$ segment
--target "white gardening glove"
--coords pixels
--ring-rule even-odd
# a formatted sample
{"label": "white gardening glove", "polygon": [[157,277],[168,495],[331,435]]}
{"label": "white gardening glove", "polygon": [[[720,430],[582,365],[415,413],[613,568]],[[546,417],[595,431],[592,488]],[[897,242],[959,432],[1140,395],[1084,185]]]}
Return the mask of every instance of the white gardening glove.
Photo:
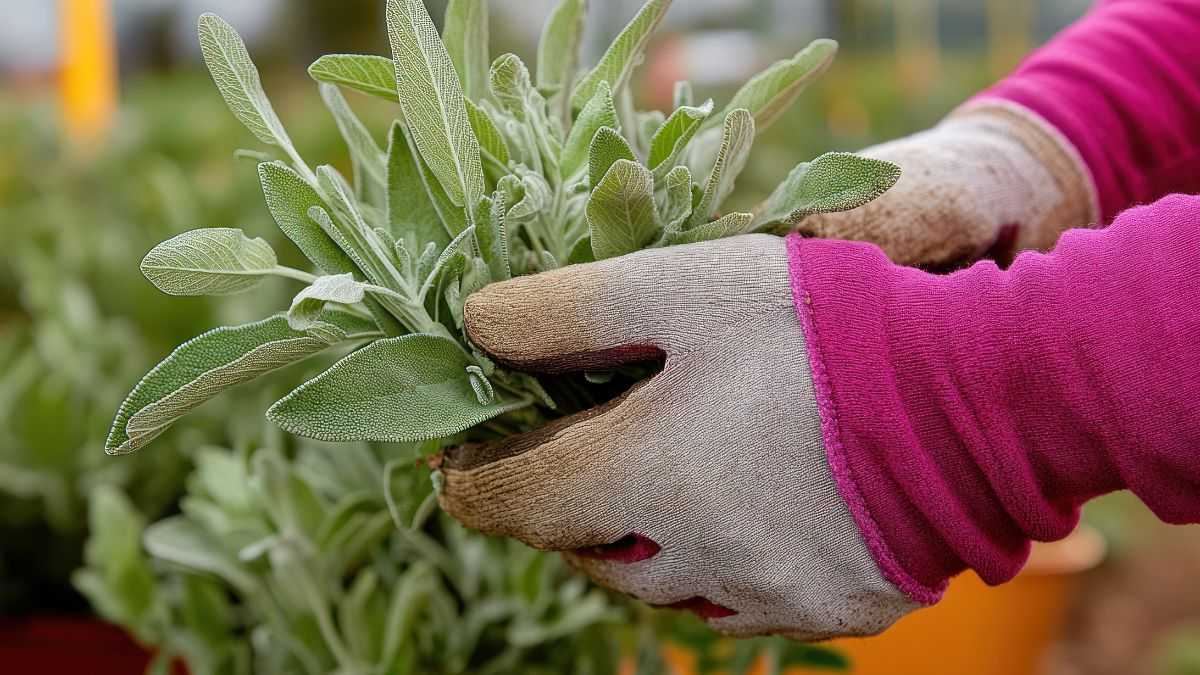
{"label": "white gardening glove", "polygon": [[917,606],[883,578],[836,487],[826,459],[805,339],[794,309],[784,240],[764,234],[711,243],[651,251],[492,285],[467,300],[466,320],[471,339],[499,361],[520,369],[555,372],[601,368],[627,361],[665,355],[664,371],[608,405],[560,421],[534,433],[494,444],[459,447],[445,455],[442,507],[463,522],[486,533],[515,537],[537,548],[564,551],[571,562],[601,584],[651,603],[693,610],[720,632],[733,635],[784,634],[804,640],[877,633]]}
{"label": "white gardening glove", "polygon": [[813,237],[867,241],[878,244],[894,262],[937,270],[951,268],[987,254],[1006,264],[1018,250],[1050,250],[1064,230],[1091,225],[1099,219],[1099,206],[1090,173],[1072,144],[1048,123],[1030,111],[1014,104],[984,101],[959,110],[931,130],[864,150],[861,154],[899,164],[903,173],[897,185],[878,199],[854,211],[810,217],[800,224],[799,232]]}

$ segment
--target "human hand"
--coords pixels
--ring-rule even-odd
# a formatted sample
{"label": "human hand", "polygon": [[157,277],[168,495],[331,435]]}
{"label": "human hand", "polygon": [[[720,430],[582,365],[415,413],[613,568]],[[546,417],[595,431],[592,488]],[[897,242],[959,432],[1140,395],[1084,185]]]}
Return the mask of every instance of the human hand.
{"label": "human hand", "polygon": [[693,610],[720,632],[735,635],[782,634],[805,640],[876,633],[916,606],[882,576],[837,489],[826,458],[805,339],[794,308],[784,239],[756,234],[717,242],[649,251],[493,285],[468,298],[466,324],[473,341],[500,362],[519,369],[546,372],[593,370],[629,361],[665,356],[664,370],[611,403],[556,422],[539,431],[493,443],[455,448],[444,456],[442,507],[465,524],[489,534],[511,536],[539,549],[562,551],[571,563],[603,585],[653,604]]}
{"label": "human hand", "polygon": [[869,241],[880,246],[894,262],[943,271],[987,255],[1007,264],[1020,249],[1050,250],[1064,230],[1090,225],[1098,219],[1098,207],[1090,175],[1070,143],[1044,121],[1018,107],[997,103],[983,103],[951,116],[933,129],[864,150],[859,154],[896,163],[904,171],[897,185],[867,206],[848,212],[813,216],[803,221],[797,229],[808,237]]}

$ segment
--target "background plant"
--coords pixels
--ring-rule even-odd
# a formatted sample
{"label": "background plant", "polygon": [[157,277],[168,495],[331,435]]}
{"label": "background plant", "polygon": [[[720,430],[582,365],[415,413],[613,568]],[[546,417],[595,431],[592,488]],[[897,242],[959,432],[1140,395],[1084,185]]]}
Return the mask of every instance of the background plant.
{"label": "background plant", "polygon": [[[323,353],[341,357],[337,363],[272,406],[267,416],[287,431],[321,441],[376,443],[338,448],[304,445],[289,453],[283,440],[232,454],[203,450],[180,515],[149,527],[139,548],[144,521],[113,489],[95,492],[88,564],[75,581],[105,616],[131,627],[143,641],[163,647],[162,664],[181,654],[197,672],[265,670],[356,673],[536,670],[610,672],[617,653],[639,653],[645,673],[660,665],[659,618],[643,617],[620,646],[613,621],[626,611],[562,573],[557,563],[514,544],[477,539],[433,512],[432,485],[418,472],[401,470],[415,457],[467,438],[513,433],[608,396],[603,375],[546,382],[499,368],[469,344],[462,332],[462,301],[489,282],[659,246],[697,242],[785,225],[814,213],[851,208],[871,200],[897,180],[896,167],[838,152],[795,167],[771,197],[753,212],[720,213],[746,163],[757,130],[770,125],[832,60],[835,44],[820,40],[749,82],[718,115],[713,101],[695,102],[688,83],[677,84],[672,114],[634,109],[628,80],[670,2],[648,1],[593,69],[577,75],[578,46],[586,2],[564,0],[546,23],[536,75],[511,53],[489,61],[486,2],[450,2],[442,36],[416,0],[390,0],[386,17],[394,58],[342,55],[320,58],[309,70],[351,153],[351,180],[331,166],[307,165],[268,100],[245,47],[231,26],[211,14],[200,18],[201,49],[220,91],[235,115],[269,150],[238,153],[259,162],[258,176],[270,215],[315,269],[281,264],[275,246],[228,227],[187,231],[161,244],[145,256],[141,271],[168,295],[232,295],[256,288],[269,276],[304,284],[284,314],[203,334],[181,346],[140,382],[121,407],[105,446],[113,454],[133,452],[166,431],[176,419],[228,388]],[[794,661],[838,664],[828,653],[767,641],[714,650],[709,636],[703,663],[740,671],[763,652],[776,668]],[[398,102],[399,115],[382,146],[350,108],[343,87]]]}

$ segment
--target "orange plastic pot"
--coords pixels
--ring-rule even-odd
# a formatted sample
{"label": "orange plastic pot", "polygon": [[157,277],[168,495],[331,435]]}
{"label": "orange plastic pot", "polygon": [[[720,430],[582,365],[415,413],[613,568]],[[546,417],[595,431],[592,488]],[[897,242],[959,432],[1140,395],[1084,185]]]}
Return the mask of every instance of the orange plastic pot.
{"label": "orange plastic pot", "polygon": [[[952,582],[941,604],[913,613],[878,637],[834,641],[832,645],[850,658],[854,675],[1033,675],[1041,671],[1040,665],[1047,651],[1061,636],[1073,591],[1081,574],[1095,567],[1104,557],[1105,545],[1098,533],[1085,526],[1067,539],[1057,543],[1036,545],[1026,568],[1015,580],[999,587],[989,587],[973,574],[962,574]],[[816,671],[794,670],[788,675],[799,675]]]}
{"label": "orange plastic pot", "polygon": [[[849,657],[852,675],[1035,675],[1047,650],[1061,635],[1074,587],[1081,574],[1095,567],[1103,558],[1106,545],[1096,532],[1085,526],[1067,539],[1054,544],[1036,544],[1027,567],[1016,579],[1000,587],[989,587],[973,574],[964,574],[953,580],[940,604],[908,615],[879,637],[838,640],[829,645]],[[694,675],[695,657],[684,648],[669,647],[665,655],[674,675]],[[828,671],[790,669],[786,675],[828,675]],[[765,675],[766,669],[760,666],[754,675]]]}

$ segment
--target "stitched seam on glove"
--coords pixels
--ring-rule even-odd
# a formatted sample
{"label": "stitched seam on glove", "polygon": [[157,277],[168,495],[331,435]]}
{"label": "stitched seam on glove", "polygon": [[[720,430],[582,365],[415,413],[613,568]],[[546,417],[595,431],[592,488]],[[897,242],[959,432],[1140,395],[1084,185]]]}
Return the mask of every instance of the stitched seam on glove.
{"label": "stitched seam on glove", "polygon": [[791,283],[795,310],[805,336],[813,375],[814,392],[821,420],[823,437],[829,466],[839,490],[884,577],[912,600],[927,605],[936,604],[945,592],[947,581],[935,587],[929,587],[913,578],[901,565],[889,547],[858,488],[841,441],[837,412],[831,395],[832,385],[824,368],[818,336],[811,314],[812,301],[806,290],[802,260],[803,239],[797,235],[790,235],[787,239]]}

